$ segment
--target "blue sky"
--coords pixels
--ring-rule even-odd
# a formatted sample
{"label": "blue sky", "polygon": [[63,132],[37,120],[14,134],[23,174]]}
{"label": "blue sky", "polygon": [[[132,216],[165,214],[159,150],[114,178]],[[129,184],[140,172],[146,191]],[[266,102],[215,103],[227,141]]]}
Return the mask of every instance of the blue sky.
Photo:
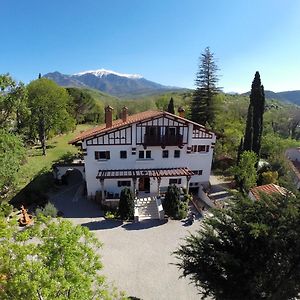
{"label": "blue sky", "polygon": [[124,73],[141,73],[145,78],[167,85],[186,87],[193,87],[198,63],[198,57],[207,45],[215,54],[220,71],[220,85],[226,91],[243,92],[249,90],[256,70],[260,72],[265,89],[276,91],[300,89],[300,0],[227,0],[222,1],[184,0],[53,0],[49,1],[37,0],[18,1],[14,0],[0,0],[0,40],[0,73],[8,72],[16,79],[26,83],[37,77],[39,71],[43,74],[56,70],[66,74],[70,74],[85,70],[105,68]]}

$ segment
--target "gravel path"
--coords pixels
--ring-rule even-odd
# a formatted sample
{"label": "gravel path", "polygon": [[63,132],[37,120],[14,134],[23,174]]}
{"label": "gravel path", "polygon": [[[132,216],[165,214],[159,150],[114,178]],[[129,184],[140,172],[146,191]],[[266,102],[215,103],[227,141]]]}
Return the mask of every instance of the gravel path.
{"label": "gravel path", "polygon": [[188,225],[186,222],[169,220],[169,221],[150,220],[137,223],[123,223],[120,221],[105,220],[99,206],[83,197],[79,197],[78,189],[80,185],[71,184],[61,188],[59,192],[50,196],[51,201],[55,204],[57,208],[63,212],[65,217],[69,219],[74,223],[84,225],[91,229],[104,245],[100,252],[104,266],[104,272],[109,282],[113,282],[120,290],[124,290],[127,295],[136,297],[146,300],[170,299],[183,300],[188,300],[201,299],[193,284],[189,284],[188,278],[179,278],[181,273],[173,263],[176,263],[175,257],[171,253],[183,242],[182,239],[190,232],[195,232],[199,226],[201,219],[197,218],[193,225]]}

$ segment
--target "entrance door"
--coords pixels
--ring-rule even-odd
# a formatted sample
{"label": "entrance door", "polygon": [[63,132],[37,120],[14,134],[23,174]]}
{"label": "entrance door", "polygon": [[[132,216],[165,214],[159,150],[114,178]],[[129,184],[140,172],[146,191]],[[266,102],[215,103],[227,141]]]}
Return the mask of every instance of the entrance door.
{"label": "entrance door", "polygon": [[150,192],[150,177],[143,177],[139,178],[139,191],[140,191]]}

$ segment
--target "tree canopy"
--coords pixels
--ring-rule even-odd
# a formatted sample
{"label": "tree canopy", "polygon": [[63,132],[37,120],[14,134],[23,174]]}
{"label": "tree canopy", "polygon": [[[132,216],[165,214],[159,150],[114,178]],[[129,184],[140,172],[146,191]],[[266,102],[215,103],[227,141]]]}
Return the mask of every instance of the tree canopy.
{"label": "tree canopy", "polygon": [[14,183],[16,175],[21,165],[21,164],[25,157],[25,149],[21,140],[20,137],[3,129],[0,129],[0,195],[3,195],[8,192],[9,187],[11,187]]}
{"label": "tree canopy", "polygon": [[256,167],[258,160],[257,155],[252,151],[244,151],[240,156],[240,158],[237,166],[232,167],[233,174],[234,174],[238,185],[241,191],[246,194],[249,192],[250,188],[256,185],[257,177],[258,177],[256,169]]}
{"label": "tree canopy", "polygon": [[30,122],[32,130],[36,132],[39,140],[41,143],[44,156],[46,153],[46,140],[50,131],[58,132],[62,132],[67,130],[74,126],[74,122],[67,112],[67,104],[69,100],[69,96],[65,89],[59,86],[54,82],[45,78],[40,78],[30,83],[27,88],[28,89],[29,105],[31,112]]}
{"label": "tree canopy", "polygon": [[[70,97],[70,101],[68,105],[68,109],[70,113],[76,121],[76,123],[80,123],[84,122],[87,118],[88,115],[89,117],[92,113],[96,113],[98,107],[94,98],[87,92],[83,90],[81,90],[77,88],[67,88],[67,92],[69,93]],[[103,108],[101,106],[101,110],[97,113],[102,113]]]}
{"label": "tree canopy", "polygon": [[0,74],[0,128],[7,127],[13,128],[15,124],[18,131],[20,130],[23,124],[25,116],[29,113],[26,109],[26,105],[27,95],[26,89],[22,82],[18,83],[12,79],[12,77],[8,74]]}
{"label": "tree canopy", "polygon": [[21,231],[3,218],[0,218],[0,230],[1,234],[0,255],[1,259],[0,266],[0,298],[4,300],[19,299],[44,300],[61,299],[87,300],[92,299],[123,299],[123,296],[114,289],[110,289],[105,282],[105,278],[99,272],[102,268],[100,257],[96,252],[102,245],[86,227],[78,226],[73,226],[70,221],[60,219],[53,221],[46,219],[41,223],[37,223],[31,227]]}
{"label": "tree canopy", "polygon": [[282,300],[295,299],[299,296],[300,288],[300,200],[294,196],[262,197],[258,202],[238,196],[226,208],[212,210],[213,215],[205,219],[201,227],[196,234],[192,234],[185,238],[185,243],[176,250],[175,254],[179,261],[177,265],[182,271],[184,276],[189,277],[203,295],[202,299],[211,296],[218,300],[258,300],[263,299]]}

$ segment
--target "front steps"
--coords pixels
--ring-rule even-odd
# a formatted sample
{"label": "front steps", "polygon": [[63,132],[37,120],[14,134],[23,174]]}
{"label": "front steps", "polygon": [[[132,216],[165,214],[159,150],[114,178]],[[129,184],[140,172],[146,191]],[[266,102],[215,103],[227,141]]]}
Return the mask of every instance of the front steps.
{"label": "front steps", "polygon": [[138,219],[138,221],[149,219],[160,219],[160,217],[158,211],[157,200],[155,196],[148,196],[150,197],[146,197],[138,198],[136,199],[136,203],[135,207],[138,215],[137,214],[136,219]]}

